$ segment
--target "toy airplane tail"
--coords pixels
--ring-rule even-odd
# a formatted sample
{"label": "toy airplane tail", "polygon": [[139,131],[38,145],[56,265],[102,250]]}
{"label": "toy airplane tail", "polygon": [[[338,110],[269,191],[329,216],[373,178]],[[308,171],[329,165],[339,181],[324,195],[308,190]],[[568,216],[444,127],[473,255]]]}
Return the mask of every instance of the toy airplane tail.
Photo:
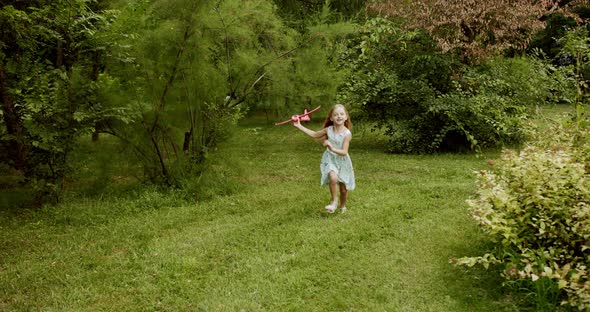
{"label": "toy airplane tail", "polygon": [[303,115],[299,117],[299,121],[302,122],[309,122],[311,119],[308,113],[307,109],[304,109],[304,113]]}
{"label": "toy airplane tail", "polygon": [[321,106],[319,106],[309,111],[306,109],[304,109],[304,113],[300,115],[292,115],[290,119],[280,122],[275,123],[276,126],[281,125],[292,122],[296,122],[298,120],[301,122],[309,122],[311,119],[310,115],[315,112],[319,110]]}

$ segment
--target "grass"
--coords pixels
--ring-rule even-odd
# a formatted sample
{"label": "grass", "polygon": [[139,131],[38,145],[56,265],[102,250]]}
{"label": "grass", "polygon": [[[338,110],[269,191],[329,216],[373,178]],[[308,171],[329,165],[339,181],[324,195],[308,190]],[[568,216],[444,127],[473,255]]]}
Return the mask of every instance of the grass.
{"label": "grass", "polygon": [[234,137],[220,146],[212,158],[212,172],[203,177],[212,189],[225,188],[234,191],[206,200],[187,201],[185,195],[146,187],[123,195],[97,194],[93,196],[68,198],[60,206],[20,213],[0,211],[0,311],[119,311],[123,310],[180,311],[515,311],[520,309],[517,300],[504,293],[498,275],[478,269],[459,268],[449,264],[449,258],[481,254],[485,247],[483,237],[469,217],[465,200],[473,195],[475,188],[473,171],[484,168],[485,159],[497,157],[497,152],[477,157],[471,154],[448,154],[415,156],[383,154],[378,139],[363,129],[355,129],[350,151],[357,179],[357,189],[349,194],[348,213],[328,215],[322,211],[329,198],[328,188],[319,187],[319,161],[323,148],[291,126],[273,127],[255,119],[242,123]]}

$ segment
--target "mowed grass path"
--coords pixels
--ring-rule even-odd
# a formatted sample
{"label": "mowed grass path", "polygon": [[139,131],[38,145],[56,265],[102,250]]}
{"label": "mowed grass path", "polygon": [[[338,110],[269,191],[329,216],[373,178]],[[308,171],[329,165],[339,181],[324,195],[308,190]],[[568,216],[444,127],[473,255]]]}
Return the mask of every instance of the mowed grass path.
{"label": "mowed grass path", "polygon": [[328,189],[319,186],[319,162],[323,148],[290,125],[276,127],[249,121],[240,126],[238,133],[216,151],[215,166],[240,169],[228,180],[241,186],[235,193],[204,201],[149,209],[149,198],[143,200],[148,208],[142,209],[124,199],[102,198],[72,200],[61,206],[22,216],[0,213],[0,311],[386,311],[508,311],[517,309],[500,289],[500,280],[490,273],[475,269],[455,268],[448,258],[482,254],[482,235],[468,215],[465,200],[475,192],[474,170],[484,168],[485,158],[472,155],[409,156],[384,154],[363,132],[355,132],[350,151],[357,178],[357,189],[350,194],[347,214],[325,214],[322,209],[329,199]]}

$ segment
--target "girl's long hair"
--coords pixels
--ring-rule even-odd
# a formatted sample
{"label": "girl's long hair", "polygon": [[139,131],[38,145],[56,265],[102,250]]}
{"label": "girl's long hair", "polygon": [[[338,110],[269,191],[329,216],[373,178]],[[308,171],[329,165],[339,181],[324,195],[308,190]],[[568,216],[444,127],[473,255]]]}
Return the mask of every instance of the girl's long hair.
{"label": "girl's long hair", "polygon": [[[326,118],[323,124],[323,128],[326,128],[333,125],[333,122],[330,117],[335,109],[339,107],[343,109],[346,113],[347,119],[344,124],[345,127],[350,130],[352,129],[352,123],[350,119],[350,116],[344,105],[340,104],[335,104],[330,110],[328,113]],[[327,139],[327,133],[326,135],[322,135],[315,137],[316,140],[321,141]]]}
{"label": "girl's long hair", "polygon": [[328,113],[323,125],[323,129],[333,125],[333,121],[330,118],[334,110],[339,107],[343,109],[346,114],[347,118],[347,119],[344,124],[345,127],[350,130],[352,129],[352,123],[350,119],[350,115],[347,110],[345,106],[341,104],[335,104]]}

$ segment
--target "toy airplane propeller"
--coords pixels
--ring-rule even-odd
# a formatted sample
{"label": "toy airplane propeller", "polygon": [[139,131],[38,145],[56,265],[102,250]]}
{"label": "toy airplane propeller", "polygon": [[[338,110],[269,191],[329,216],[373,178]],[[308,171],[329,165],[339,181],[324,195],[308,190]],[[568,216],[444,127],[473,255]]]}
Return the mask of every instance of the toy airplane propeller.
{"label": "toy airplane propeller", "polygon": [[305,109],[303,114],[299,115],[292,115],[290,119],[280,122],[275,123],[276,127],[277,126],[285,124],[292,122],[296,122],[298,120],[301,122],[307,122],[311,120],[310,115],[319,110],[321,106],[319,106],[310,111],[307,111],[307,109]]}

